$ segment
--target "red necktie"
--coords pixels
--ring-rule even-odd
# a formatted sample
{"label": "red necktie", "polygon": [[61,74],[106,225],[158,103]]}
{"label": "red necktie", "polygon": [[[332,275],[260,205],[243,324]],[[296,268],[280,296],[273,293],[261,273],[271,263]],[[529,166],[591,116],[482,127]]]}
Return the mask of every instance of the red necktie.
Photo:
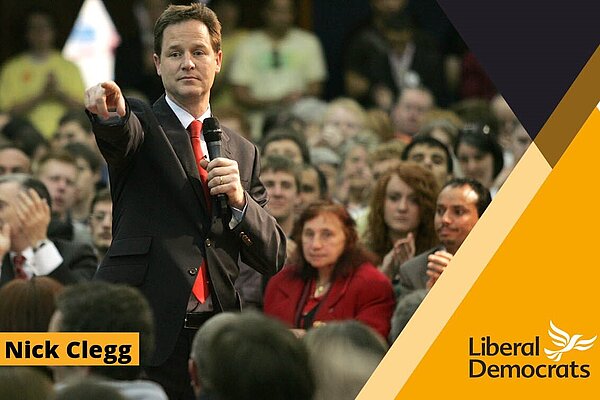
{"label": "red necktie", "polygon": [[26,259],[22,254],[18,254],[14,256],[13,261],[14,270],[15,278],[18,279],[28,279],[28,277],[24,270],[24,266]]}
{"label": "red necktie", "polygon": [[[198,170],[203,187],[209,213],[211,212],[211,200],[209,190],[207,184],[207,178],[208,172],[199,165],[200,161],[205,157],[202,150],[200,137],[202,129],[202,123],[195,119],[188,127],[190,134],[192,147],[194,154]],[[200,303],[204,303],[209,294],[208,281],[206,274],[207,263],[205,258],[203,258],[200,270],[194,283],[192,290],[193,293]]]}

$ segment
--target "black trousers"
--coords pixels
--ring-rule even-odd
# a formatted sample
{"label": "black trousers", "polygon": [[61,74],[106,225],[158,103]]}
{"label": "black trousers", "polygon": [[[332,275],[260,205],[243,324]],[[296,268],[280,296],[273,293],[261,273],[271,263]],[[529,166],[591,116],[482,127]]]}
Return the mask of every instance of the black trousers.
{"label": "black trousers", "polygon": [[170,400],[195,400],[194,393],[191,384],[191,379],[188,370],[188,362],[194,337],[198,329],[182,328],[172,354],[162,365],[154,367],[145,367],[145,371],[148,378],[160,384],[164,389]]}

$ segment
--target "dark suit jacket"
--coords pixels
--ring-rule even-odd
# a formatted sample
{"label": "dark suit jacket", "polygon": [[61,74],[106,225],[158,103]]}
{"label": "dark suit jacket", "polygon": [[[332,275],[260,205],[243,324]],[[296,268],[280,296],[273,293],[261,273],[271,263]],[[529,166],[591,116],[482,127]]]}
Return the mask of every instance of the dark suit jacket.
{"label": "dark suit jacket", "polygon": [[[97,268],[97,260],[91,247],[85,244],[69,242],[56,239],[52,241],[63,258],[63,263],[47,276],[67,285],[87,280],[91,280]],[[4,258],[2,264],[2,270],[0,278],[0,287],[13,279],[14,279],[14,269],[8,253]]]}
{"label": "dark suit jacket", "polygon": [[[319,307],[314,318],[314,322],[352,319],[357,320],[373,328],[386,339],[390,329],[390,323],[395,303],[392,286],[388,278],[379,271],[371,264],[367,263],[360,266],[347,277],[336,279],[333,283],[328,294]],[[300,303],[307,283],[295,273],[296,266],[285,267],[281,272],[270,279],[266,289],[264,303],[264,312],[285,322],[291,327],[295,327],[298,310],[305,305]]]}
{"label": "dark suit jacket", "polygon": [[427,270],[428,256],[443,248],[443,246],[437,246],[422,253],[407,261],[400,266],[399,273],[400,295],[404,295],[416,289],[425,289],[428,279]]}
{"label": "dark suit jacket", "polygon": [[238,257],[260,273],[272,274],[280,269],[285,259],[285,235],[274,219],[262,208],[267,201],[265,189],[259,179],[259,159],[256,147],[238,135],[224,129],[221,152],[223,156],[237,161],[242,185],[246,192],[247,208],[243,220],[232,230],[221,219],[215,218],[216,206],[212,206],[213,216],[208,214],[204,194],[188,134],[162,96],[151,108],[139,100],[129,99],[124,124],[102,125],[93,120],[93,127],[99,147],[108,163],[113,204],[113,242],[98,270],[95,278],[109,281],[126,283],[137,287],[145,294],[154,312],[156,331],[156,350],[151,365],[160,365],[172,352],[183,323],[192,286],[203,257],[207,258],[210,289],[215,310],[240,310],[239,299],[233,284],[239,274]]}

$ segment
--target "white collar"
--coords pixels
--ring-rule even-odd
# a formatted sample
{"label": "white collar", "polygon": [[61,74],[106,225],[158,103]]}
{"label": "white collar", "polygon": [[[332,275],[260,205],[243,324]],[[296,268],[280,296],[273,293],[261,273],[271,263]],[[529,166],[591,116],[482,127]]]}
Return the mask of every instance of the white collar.
{"label": "white collar", "polygon": [[[187,111],[178,105],[172,100],[169,98],[168,94],[165,94],[165,99],[170,108],[171,108],[184,128],[188,129],[187,128],[195,118]],[[198,119],[201,122],[203,122],[205,118],[212,116],[210,104],[207,109]]]}

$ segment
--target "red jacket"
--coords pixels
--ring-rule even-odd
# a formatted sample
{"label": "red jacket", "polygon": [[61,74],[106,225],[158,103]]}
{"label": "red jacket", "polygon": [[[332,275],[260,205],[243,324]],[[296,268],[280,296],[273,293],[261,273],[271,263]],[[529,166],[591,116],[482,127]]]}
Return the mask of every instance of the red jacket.
{"label": "red jacket", "polygon": [[[371,327],[386,339],[390,329],[390,322],[395,304],[393,289],[389,279],[379,271],[370,262],[361,265],[351,273],[348,277],[336,279],[331,286],[329,294],[325,297],[314,318],[314,322],[320,322],[352,319],[357,320]],[[297,311],[305,283],[306,282],[295,274],[296,267],[288,266],[271,278],[266,288],[264,303],[264,312],[268,315],[276,317],[294,328]]]}

